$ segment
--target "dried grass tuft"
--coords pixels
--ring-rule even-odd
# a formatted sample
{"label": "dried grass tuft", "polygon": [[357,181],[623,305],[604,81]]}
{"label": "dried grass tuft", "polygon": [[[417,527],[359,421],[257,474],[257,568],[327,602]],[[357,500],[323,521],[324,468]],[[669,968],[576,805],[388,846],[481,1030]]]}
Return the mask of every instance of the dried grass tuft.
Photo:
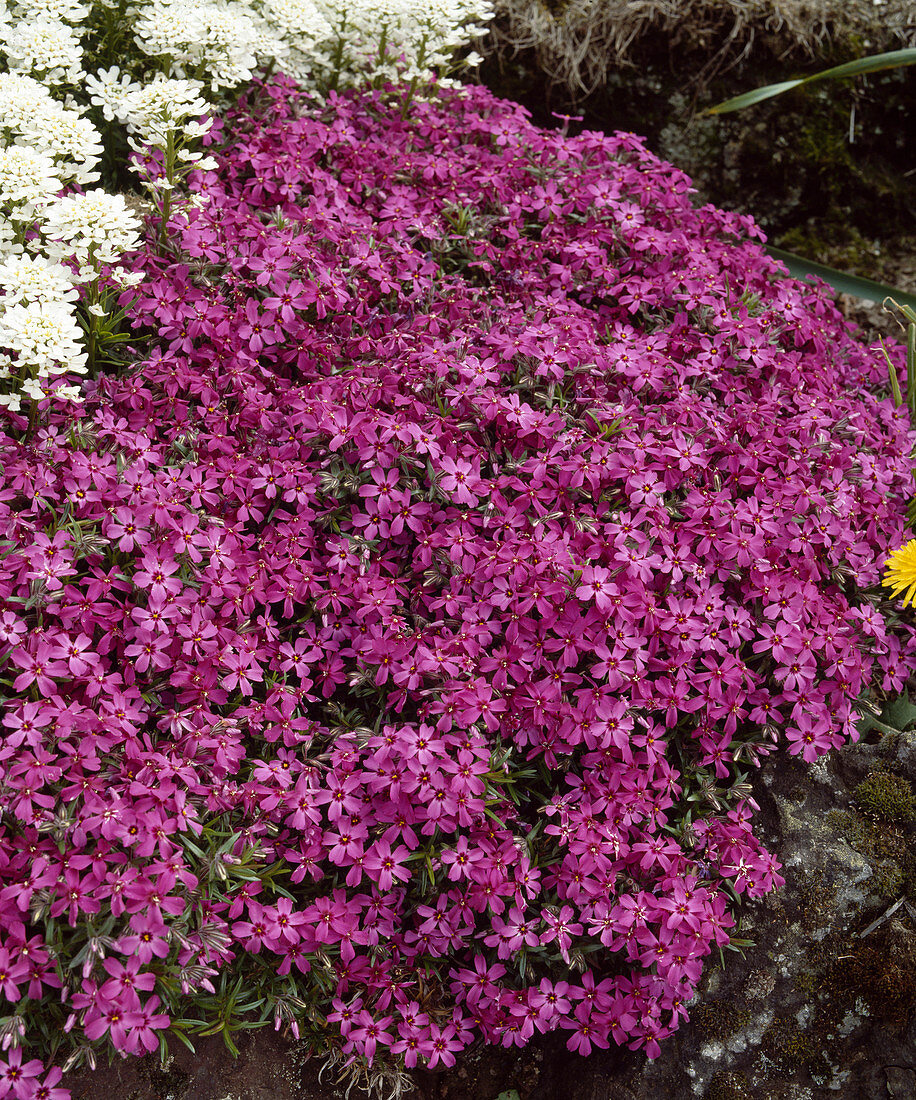
{"label": "dried grass tuft", "polygon": [[564,86],[575,100],[588,96],[604,84],[611,69],[627,65],[632,46],[651,32],[669,38],[674,53],[684,49],[710,53],[699,71],[692,72],[690,82],[699,86],[726,68],[738,64],[751,54],[760,35],[765,35],[769,49],[782,59],[814,59],[832,44],[857,36],[870,52],[916,45],[916,7],[911,0],[778,0],[571,0],[552,9],[544,0],[495,0],[496,17],[481,52],[505,60],[522,50],[533,49],[539,66],[554,84]]}

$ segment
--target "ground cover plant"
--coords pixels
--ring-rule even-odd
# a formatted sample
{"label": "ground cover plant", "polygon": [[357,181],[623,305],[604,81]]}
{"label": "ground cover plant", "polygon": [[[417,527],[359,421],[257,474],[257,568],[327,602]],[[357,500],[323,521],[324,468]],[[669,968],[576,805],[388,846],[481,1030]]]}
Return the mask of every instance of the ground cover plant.
{"label": "ground cover plant", "polygon": [[689,181],[629,135],[547,133],[481,88],[405,89],[390,87],[312,97],[283,75],[257,84],[199,137],[209,157],[184,173],[196,202],[147,225],[142,247],[118,261],[142,282],[115,289],[130,336],[62,403],[56,377],[1,421],[0,680],[4,694],[0,842],[1,1095],[63,1099],[60,1067],[160,1049],[174,1039],[273,1024],[363,1067],[446,1066],[473,1040],[523,1046],[535,1033],[559,1029],[582,1054],[616,1041],[652,1055],[685,1017],[705,958],[733,939],[738,903],[779,886],[778,864],[755,839],[746,770],[781,745],[808,761],[856,736],[859,712],[905,684],[915,632],[881,593],[879,572],[889,549],[906,541],[912,440],[906,409],[887,396],[885,359],[856,340],[822,291],[782,278],[749,219],[691,205]]}

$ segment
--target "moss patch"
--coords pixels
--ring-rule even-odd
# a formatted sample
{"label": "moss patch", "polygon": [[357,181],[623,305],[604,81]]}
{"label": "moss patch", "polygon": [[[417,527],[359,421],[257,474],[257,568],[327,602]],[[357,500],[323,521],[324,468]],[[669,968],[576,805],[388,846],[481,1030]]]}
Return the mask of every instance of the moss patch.
{"label": "moss patch", "polygon": [[704,1040],[724,1040],[739,1031],[750,1023],[752,1016],[751,1011],[720,1001],[714,1001],[697,1005],[691,1010],[690,1019],[700,1037]]}
{"label": "moss patch", "polygon": [[777,1019],[770,1026],[764,1034],[762,1044],[763,1053],[783,1072],[797,1072],[803,1069],[813,1074],[829,1071],[829,1065],[823,1050],[823,1041],[809,1034],[793,1020]]}
{"label": "moss patch", "polygon": [[871,770],[864,780],[854,790],[854,801],[859,809],[886,822],[916,822],[916,796],[911,783],[906,778],[896,775],[879,766]]}
{"label": "moss patch", "polygon": [[916,934],[899,921],[893,920],[862,941],[851,947],[851,958],[837,962],[833,969],[834,980],[852,995],[863,999],[874,1017],[889,1023],[903,1024],[908,1022],[916,1010]]}
{"label": "moss patch", "polygon": [[744,1074],[733,1072],[720,1072],[713,1077],[706,1095],[708,1100],[752,1100],[752,1093],[747,1079]]}
{"label": "moss patch", "polygon": [[831,884],[822,870],[810,876],[806,885],[799,885],[799,895],[802,905],[799,914],[802,927],[806,932],[811,932],[824,926],[825,922],[829,922],[831,916],[833,903],[837,893],[837,887]]}
{"label": "moss patch", "polygon": [[867,859],[872,867],[872,876],[868,884],[872,892],[887,899],[903,897],[916,902],[916,847],[913,843],[912,826],[880,820],[874,815],[868,817],[854,811],[831,810],[827,816],[827,821],[847,842]]}

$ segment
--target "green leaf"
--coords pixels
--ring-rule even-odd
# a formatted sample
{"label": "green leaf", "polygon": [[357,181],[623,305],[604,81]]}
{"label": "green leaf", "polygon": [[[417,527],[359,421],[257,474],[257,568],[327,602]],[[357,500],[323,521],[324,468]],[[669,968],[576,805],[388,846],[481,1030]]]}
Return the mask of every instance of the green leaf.
{"label": "green leaf", "polygon": [[878,729],[882,734],[887,735],[896,736],[900,731],[887,725],[871,715],[866,715],[859,719],[855,724],[860,737],[872,729]]}
{"label": "green leaf", "polygon": [[705,110],[703,114],[714,115],[728,113],[745,108],[794,88],[803,83],[805,79],[801,78],[764,86],[731,98]]}
{"label": "green leaf", "polygon": [[824,280],[838,293],[843,293],[875,302],[882,302],[891,298],[901,306],[916,309],[916,296],[871,280],[849,274],[772,246],[766,245],[766,251],[774,259],[784,264],[792,277],[802,279],[810,275]]}
{"label": "green leaf", "polygon": [[222,1031],[223,1042],[227,1049],[234,1058],[238,1058],[240,1053],[238,1048],[234,1041],[228,1028],[224,1027]]}
{"label": "green leaf", "polygon": [[802,85],[827,79],[842,79],[893,68],[916,64],[916,48],[908,48],[860,58],[805,77],[764,86],[731,98],[705,110],[704,114],[713,115],[728,113],[748,107]]}
{"label": "green leaf", "polygon": [[916,723],[916,706],[910,700],[908,695],[904,694],[893,700],[885,707],[881,717],[887,724],[901,731],[905,730],[912,724]]}
{"label": "green leaf", "polygon": [[181,1030],[177,1028],[173,1025],[168,1029],[171,1034],[176,1036],[191,1052],[192,1054],[196,1054],[196,1050],[190,1038]]}
{"label": "green leaf", "polygon": [[514,1089],[501,1092],[495,1100],[520,1100],[519,1093]]}

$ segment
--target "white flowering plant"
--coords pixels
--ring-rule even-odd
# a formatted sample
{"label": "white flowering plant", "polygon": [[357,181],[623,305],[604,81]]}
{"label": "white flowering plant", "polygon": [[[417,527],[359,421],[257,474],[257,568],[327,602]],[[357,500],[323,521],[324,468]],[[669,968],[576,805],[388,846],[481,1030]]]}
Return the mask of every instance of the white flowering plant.
{"label": "white flowering plant", "polygon": [[[61,103],[46,84],[24,72],[0,73],[0,406],[16,414],[28,403],[30,424],[35,423],[37,403],[53,394],[57,399],[78,400],[79,388],[66,382],[63,375],[93,373],[102,345],[122,339],[113,329],[118,319],[103,320],[98,313],[106,313],[108,287],[112,282],[122,288],[143,278],[116,266],[122,254],[139,246],[139,223],[126,208],[123,198],[89,186],[98,180],[97,167],[102,146],[99,134],[74,103]],[[81,194],[65,195],[65,190],[77,187]]]}
{"label": "white flowering plant", "polygon": [[[213,119],[205,116],[209,105],[200,96],[202,86],[199,81],[159,76],[147,84],[125,81],[115,65],[107,71],[100,71],[98,78],[88,77],[85,82],[93,104],[100,105],[106,115],[116,118],[127,127],[129,144],[135,155],[131,168],[139,174],[143,186],[150,191],[153,202],[159,212],[159,241],[161,249],[166,246],[170,216],[174,213],[175,191],[193,169],[213,169],[217,162],[191,147],[210,129]],[[185,196],[180,202],[185,209],[196,204],[193,197]]]}

